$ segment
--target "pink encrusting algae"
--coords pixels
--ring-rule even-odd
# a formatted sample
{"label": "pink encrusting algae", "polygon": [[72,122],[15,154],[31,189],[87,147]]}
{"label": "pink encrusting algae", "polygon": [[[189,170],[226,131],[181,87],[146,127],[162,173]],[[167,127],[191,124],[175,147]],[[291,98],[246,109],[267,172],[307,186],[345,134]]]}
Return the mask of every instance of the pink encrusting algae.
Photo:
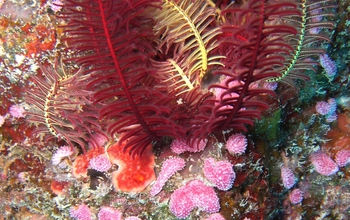
{"label": "pink encrusting algae", "polygon": [[178,218],[186,218],[194,208],[198,207],[201,210],[210,213],[217,213],[220,209],[220,205],[219,200],[213,188],[205,185],[202,181],[198,180],[193,180],[189,182],[184,186],[179,188],[171,195],[170,200],[169,206],[172,213]]}
{"label": "pink encrusting algae", "polygon": [[167,180],[173,175],[180,170],[182,170],[185,166],[185,161],[181,158],[169,158],[163,162],[161,170],[157,179],[152,188],[150,192],[151,196],[154,196],[158,194],[162,189]]}
{"label": "pink encrusting algae", "polygon": [[206,160],[205,158],[203,169],[205,177],[219,189],[225,191],[230,189],[231,188],[236,177],[236,175],[233,169],[232,164],[228,161],[217,161],[216,162],[214,158],[207,158]]}

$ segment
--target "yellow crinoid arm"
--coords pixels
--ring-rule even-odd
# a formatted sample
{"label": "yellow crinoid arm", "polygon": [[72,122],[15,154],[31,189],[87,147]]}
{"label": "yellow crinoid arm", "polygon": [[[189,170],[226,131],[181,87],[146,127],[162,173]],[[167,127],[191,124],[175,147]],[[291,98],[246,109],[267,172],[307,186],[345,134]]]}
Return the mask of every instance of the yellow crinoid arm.
{"label": "yellow crinoid arm", "polygon": [[167,85],[168,89],[175,92],[175,95],[178,96],[183,93],[189,92],[190,90],[194,89],[194,82],[191,82],[191,79],[186,75],[187,69],[187,68],[184,64],[185,58],[184,58],[180,60],[175,60],[170,58],[165,61],[152,61],[153,65],[157,70],[157,74],[159,77],[161,83]]}
{"label": "yellow crinoid arm", "polygon": [[317,1],[307,0],[299,0],[298,7],[299,15],[292,15],[283,19],[282,22],[297,28],[298,32],[296,35],[289,35],[285,37],[285,41],[288,42],[293,49],[290,53],[285,55],[285,63],[283,67],[278,70],[282,74],[278,77],[267,80],[268,82],[281,81],[291,85],[293,85],[293,79],[303,79],[307,81],[308,77],[305,70],[314,70],[314,66],[318,64],[314,60],[318,58],[320,54],[324,54],[324,50],[319,46],[324,42],[329,40],[329,36],[330,30],[334,28],[334,23],[332,19],[334,15],[333,9],[335,8],[335,4],[330,0]]}

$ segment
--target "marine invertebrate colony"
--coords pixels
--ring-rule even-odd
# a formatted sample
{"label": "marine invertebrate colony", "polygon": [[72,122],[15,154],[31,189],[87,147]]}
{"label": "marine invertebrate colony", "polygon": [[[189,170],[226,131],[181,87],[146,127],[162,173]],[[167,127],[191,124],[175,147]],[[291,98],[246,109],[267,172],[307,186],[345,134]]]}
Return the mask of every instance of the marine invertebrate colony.
{"label": "marine invertebrate colony", "polygon": [[316,152],[311,154],[310,157],[311,162],[314,166],[315,170],[319,173],[323,175],[328,176],[335,174],[339,169],[338,165],[326,154],[324,152],[318,151]]}
{"label": "marine invertebrate colony", "polygon": [[198,207],[203,210],[209,213],[214,213],[219,211],[220,207],[218,198],[213,188],[205,185],[202,181],[198,180],[194,180],[189,182],[184,186],[176,190],[172,195],[170,199],[170,204],[169,204],[171,212],[179,218],[186,218],[192,210],[196,207]]}
{"label": "marine invertebrate colony", "polygon": [[228,161],[217,161],[216,162],[214,158],[207,158],[204,163],[203,170],[205,176],[211,183],[215,185],[218,189],[226,191],[230,189],[231,188],[236,177],[236,175],[234,171],[233,170],[232,164]]}
{"label": "marine invertebrate colony", "polygon": [[[99,124],[102,118],[108,125],[107,133],[111,135],[120,134],[120,142],[125,142],[125,150],[130,149],[131,155],[141,154],[150,143],[165,137],[187,140],[193,146],[194,142],[205,139],[209,134],[228,130],[245,131],[268,105],[257,98],[261,94],[275,94],[270,90],[254,86],[267,80],[279,78],[285,65],[284,60],[296,48],[287,40],[299,32],[291,24],[289,20],[303,12],[303,19],[317,15],[317,12],[327,8],[328,1],[312,1],[314,5],[321,5],[314,10],[304,2],[265,0],[250,0],[243,4],[230,4],[226,1],[169,1],[151,1],[129,0],[125,1],[99,0],[66,0],[59,16],[65,23],[63,40],[74,53],[71,57],[62,59],[66,62],[74,62],[80,66],[78,73],[71,76],[60,76],[44,68],[44,73],[49,77],[50,83],[35,77],[34,80],[42,89],[36,92],[36,98],[28,100],[39,109],[32,120],[45,125],[50,133],[74,144],[84,145],[84,139],[90,139],[95,132],[101,132]],[[81,114],[70,105],[65,98],[71,92],[79,95],[78,88],[89,92],[89,98],[79,97],[74,107],[95,105],[89,112],[94,114]],[[69,131],[71,122],[78,129],[82,123],[70,118],[73,114],[79,119],[88,117],[89,126],[83,126],[82,134],[88,134],[77,138]],[[298,50],[321,37],[318,35],[306,42],[299,40]],[[62,84],[65,92],[55,94],[55,83]],[[58,117],[54,116],[55,105],[64,107],[63,113],[58,112]],[[68,81],[73,88],[64,88],[64,80]],[[305,24],[302,24],[300,39],[305,33]],[[306,57],[306,49],[295,53]],[[320,16],[327,16],[322,12]],[[306,12],[301,10],[309,8]],[[331,24],[327,23],[326,28]]]}
{"label": "marine invertebrate colony", "polygon": [[170,158],[166,160],[165,160],[162,165],[162,168],[158,176],[158,178],[152,187],[151,191],[150,192],[151,196],[154,196],[160,192],[168,179],[178,171],[183,169],[185,166],[185,161],[181,158]]}

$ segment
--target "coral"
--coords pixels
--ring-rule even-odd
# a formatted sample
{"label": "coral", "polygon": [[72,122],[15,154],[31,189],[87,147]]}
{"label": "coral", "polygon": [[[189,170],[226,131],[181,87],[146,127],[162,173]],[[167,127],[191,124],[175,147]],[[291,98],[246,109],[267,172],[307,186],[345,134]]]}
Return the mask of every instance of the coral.
{"label": "coral", "polygon": [[338,151],[335,157],[335,161],[338,165],[339,167],[343,167],[347,165],[349,162],[350,164],[350,150],[346,150],[345,149]]}
{"label": "coral", "polygon": [[171,151],[177,154],[180,154],[186,151],[190,148],[186,141],[183,139],[174,139],[170,145],[170,147]]}
{"label": "coral", "polygon": [[289,198],[292,204],[296,204],[300,203],[303,199],[303,197],[304,193],[299,189],[295,189],[291,191],[289,195]]}
{"label": "coral", "polygon": [[15,118],[24,118],[25,116],[25,110],[22,105],[12,105],[9,110],[10,115]]}
{"label": "coral", "polygon": [[235,154],[240,155],[244,153],[247,147],[247,139],[243,134],[239,133],[236,134],[232,135],[228,138],[228,139],[226,143],[226,148],[229,152],[230,154],[235,155]]}
{"label": "coral", "polygon": [[178,158],[170,158],[166,160],[163,162],[161,170],[158,176],[156,181],[152,187],[150,192],[151,196],[154,196],[158,194],[162,189],[166,181],[173,175],[180,170],[182,170],[185,166],[185,162],[182,158],[176,157]]}
{"label": "coral", "polygon": [[61,146],[53,155],[51,161],[52,159],[52,164],[55,165],[56,165],[60,164],[63,158],[71,156],[73,153],[72,147],[64,145],[65,146]]}
{"label": "coral", "polygon": [[317,102],[315,107],[317,112],[322,115],[326,115],[328,114],[330,110],[330,106],[327,102],[323,101],[318,101],[320,102]]}
{"label": "coral", "polygon": [[212,214],[207,218],[204,220],[225,220],[225,218],[219,213],[214,213],[216,214]]}
{"label": "coral", "polygon": [[89,162],[91,168],[100,172],[104,172],[110,169],[112,165],[109,160],[105,155],[98,155],[100,156],[93,157]]}
{"label": "coral", "polygon": [[326,116],[326,121],[329,122],[329,123],[334,121],[337,120],[337,116],[338,117],[336,112],[337,108],[337,103],[335,99],[333,98],[329,98],[331,99],[327,99],[329,100],[327,101],[330,106],[330,109],[327,115]]}
{"label": "coral", "polygon": [[230,189],[231,188],[236,177],[232,164],[228,161],[217,161],[216,162],[214,158],[206,158],[204,162],[203,170],[205,177],[219,189],[225,191]]}
{"label": "coral", "polygon": [[81,205],[74,207],[73,206],[70,210],[70,216],[78,220],[91,220],[92,218],[91,216],[92,214],[89,207],[84,204],[81,204]]}
{"label": "coral", "polygon": [[118,170],[112,173],[112,181],[114,186],[117,191],[119,190],[125,192],[140,192],[144,190],[150,183],[156,179],[155,177],[154,168],[155,158],[152,152],[152,146],[150,145],[144,149],[142,156],[136,155],[132,156],[129,151],[124,149],[124,145],[120,145],[119,142],[110,147],[108,150],[109,157],[112,164],[116,164],[118,166]]}
{"label": "coral", "polygon": [[337,115],[338,114],[334,113],[330,115],[327,115],[326,120],[326,122],[330,123],[337,120]]}
{"label": "coral", "polygon": [[192,146],[192,147],[183,139],[174,139],[170,145],[171,151],[177,154],[180,154],[185,152],[189,152],[196,153],[204,150],[208,140],[207,139],[201,140],[197,139],[193,141]]}
{"label": "coral", "polygon": [[310,156],[310,160],[314,167],[317,172],[323,175],[328,176],[335,174],[339,169],[338,165],[326,154],[324,152],[319,151],[312,153]]}
{"label": "coral", "polygon": [[316,105],[316,110],[319,114],[327,116],[326,117],[326,121],[328,122],[332,122],[336,120],[337,118],[336,110],[337,108],[337,104],[335,99],[333,98],[329,98],[327,102],[323,101],[317,102]]}
{"label": "coral", "polygon": [[198,207],[199,209],[209,213],[215,213],[219,211],[220,207],[219,200],[213,188],[205,185],[202,181],[198,180],[192,180],[182,187],[174,191],[174,192],[171,196],[169,206],[172,213],[178,218],[186,218],[195,207]]}
{"label": "coral", "polygon": [[337,72],[337,67],[335,63],[328,55],[329,54],[321,54],[320,57],[319,56],[321,66],[325,69],[326,73],[329,78],[333,78],[334,76]]}
{"label": "coral", "polygon": [[329,105],[330,106],[329,109],[328,115],[331,115],[335,113],[337,109],[337,102],[335,98],[329,98],[327,101],[327,102]]}
{"label": "coral", "polygon": [[122,218],[122,213],[116,209],[109,207],[102,206],[98,214],[98,219],[101,220],[121,220]]}
{"label": "coral", "polygon": [[282,168],[281,166],[281,175],[283,184],[285,188],[289,189],[293,187],[295,183],[295,177],[293,171],[288,167],[283,166]]}

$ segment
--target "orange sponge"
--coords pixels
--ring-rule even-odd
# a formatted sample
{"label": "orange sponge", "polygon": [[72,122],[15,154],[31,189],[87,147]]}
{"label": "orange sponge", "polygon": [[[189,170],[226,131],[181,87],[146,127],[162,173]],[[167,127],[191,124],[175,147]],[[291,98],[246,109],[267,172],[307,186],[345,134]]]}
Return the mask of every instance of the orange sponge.
{"label": "orange sponge", "polygon": [[94,148],[86,152],[86,154],[83,154],[77,157],[74,162],[73,165],[73,176],[77,178],[82,177],[87,177],[87,170],[89,166],[89,161],[93,158],[99,155],[104,153],[104,148],[100,147],[101,148]]}
{"label": "orange sponge", "polygon": [[108,148],[108,153],[111,163],[118,165],[118,170],[112,173],[112,178],[113,184],[117,190],[125,192],[140,192],[144,190],[150,183],[156,179],[154,171],[155,156],[152,152],[152,146],[150,145],[147,147],[141,157],[137,155],[133,157],[130,155],[129,151],[123,152],[124,144],[117,143]]}

